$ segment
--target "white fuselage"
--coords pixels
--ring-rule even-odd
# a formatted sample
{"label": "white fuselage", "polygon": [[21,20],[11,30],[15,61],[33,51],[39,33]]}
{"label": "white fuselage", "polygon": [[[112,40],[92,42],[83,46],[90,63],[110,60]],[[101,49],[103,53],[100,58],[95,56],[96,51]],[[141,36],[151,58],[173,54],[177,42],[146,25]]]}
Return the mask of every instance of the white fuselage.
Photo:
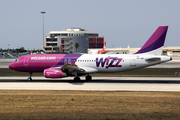
{"label": "white fuselage", "polygon": [[[163,56],[148,55],[136,54],[130,54],[132,55],[126,54],[113,54],[109,55],[107,54],[91,55],[85,54],[83,55],[77,59],[76,64],[78,66],[85,69],[87,73],[92,72],[114,72],[131,70],[139,68],[147,67],[148,66],[157,64],[165,62],[171,60],[171,57]],[[153,61],[149,61],[147,60],[151,58],[160,58],[160,60]]]}

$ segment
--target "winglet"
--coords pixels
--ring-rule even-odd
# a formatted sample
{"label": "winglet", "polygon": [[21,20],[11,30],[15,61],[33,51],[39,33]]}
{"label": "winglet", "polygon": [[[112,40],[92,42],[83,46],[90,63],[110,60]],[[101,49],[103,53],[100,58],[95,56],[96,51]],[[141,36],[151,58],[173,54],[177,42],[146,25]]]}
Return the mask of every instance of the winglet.
{"label": "winglet", "polygon": [[134,53],[137,54],[144,54],[142,53],[148,54],[161,55],[162,53],[162,48],[164,45],[164,43],[168,27],[169,26],[159,26],[157,29],[147,41],[138,52]]}

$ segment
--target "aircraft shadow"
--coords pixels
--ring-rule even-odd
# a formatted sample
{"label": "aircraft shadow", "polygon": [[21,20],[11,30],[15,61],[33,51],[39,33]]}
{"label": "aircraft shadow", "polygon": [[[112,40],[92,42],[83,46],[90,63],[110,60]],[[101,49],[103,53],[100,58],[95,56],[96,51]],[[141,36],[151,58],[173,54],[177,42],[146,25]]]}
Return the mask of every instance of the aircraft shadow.
{"label": "aircraft shadow", "polygon": [[20,82],[19,83],[23,82],[32,83],[70,83],[76,85],[81,85],[85,83],[150,83],[154,84],[152,83],[156,84],[154,83],[158,84],[156,83],[165,84],[180,84],[180,80],[122,80],[124,79],[120,80],[115,80],[111,79],[111,80],[98,79],[94,79],[91,81],[87,81],[83,80],[79,81],[75,81],[70,79],[66,80],[68,79],[65,80],[61,79],[44,79],[38,80],[40,79],[34,79],[31,81],[30,82],[26,80],[9,79],[2,79],[1,78],[0,83],[3,82],[18,82],[16,83]]}

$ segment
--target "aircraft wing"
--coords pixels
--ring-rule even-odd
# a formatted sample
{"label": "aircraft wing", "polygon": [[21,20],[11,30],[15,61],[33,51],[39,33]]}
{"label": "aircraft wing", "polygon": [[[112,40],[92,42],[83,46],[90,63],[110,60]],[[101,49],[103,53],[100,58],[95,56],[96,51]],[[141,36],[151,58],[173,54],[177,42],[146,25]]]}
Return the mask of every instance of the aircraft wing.
{"label": "aircraft wing", "polygon": [[94,68],[88,67],[79,67],[83,70],[84,70],[85,73],[91,73],[98,72],[98,70]]}
{"label": "aircraft wing", "polygon": [[99,71],[97,69],[89,67],[85,67],[77,66],[76,64],[70,63],[68,63],[64,65],[59,67],[53,67],[49,69],[58,69],[63,71],[68,70],[71,74],[72,72],[83,73],[93,73]]}

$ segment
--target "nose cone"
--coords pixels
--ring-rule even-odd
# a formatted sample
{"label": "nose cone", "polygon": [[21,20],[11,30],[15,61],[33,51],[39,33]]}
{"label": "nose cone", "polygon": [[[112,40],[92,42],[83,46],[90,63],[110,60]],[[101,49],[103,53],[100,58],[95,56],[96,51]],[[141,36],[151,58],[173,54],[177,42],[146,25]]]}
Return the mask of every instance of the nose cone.
{"label": "nose cone", "polygon": [[13,70],[14,66],[13,63],[10,63],[9,66],[9,68]]}

